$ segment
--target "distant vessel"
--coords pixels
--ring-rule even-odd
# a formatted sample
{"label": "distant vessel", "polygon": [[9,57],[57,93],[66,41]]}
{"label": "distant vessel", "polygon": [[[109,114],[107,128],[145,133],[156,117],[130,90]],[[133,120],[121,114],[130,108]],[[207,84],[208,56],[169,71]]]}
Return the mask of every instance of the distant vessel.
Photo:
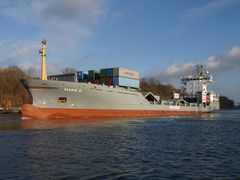
{"label": "distant vessel", "polygon": [[219,109],[219,98],[216,92],[207,92],[207,85],[213,82],[212,76],[200,65],[197,65],[195,71],[187,76],[183,76],[181,80],[186,87],[183,94],[173,93],[172,98],[168,100],[164,100],[150,92],[141,92],[139,82],[140,77],[138,72],[122,68],[114,68],[102,69],[99,71],[91,70],[87,73],[80,71],[76,73],[60,75],[56,75],[47,77],[46,72],[46,41],[43,39],[40,52],[42,57],[42,79],[26,79],[21,81],[33,98],[33,104],[25,104],[22,109],[22,118],[29,118],[39,119],[58,118],[94,117],[137,117],[152,116],[175,115],[187,115],[208,113]]}

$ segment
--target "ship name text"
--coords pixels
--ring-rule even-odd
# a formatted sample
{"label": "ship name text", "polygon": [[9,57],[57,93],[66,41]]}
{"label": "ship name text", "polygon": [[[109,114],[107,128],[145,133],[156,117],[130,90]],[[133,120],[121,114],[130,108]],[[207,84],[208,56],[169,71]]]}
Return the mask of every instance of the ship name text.
{"label": "ship name text", "polygon": [[77,92],[75,93],[79,92],[82,92],[82,89],[72,88],[64,88],[64,91],[71,92]]}

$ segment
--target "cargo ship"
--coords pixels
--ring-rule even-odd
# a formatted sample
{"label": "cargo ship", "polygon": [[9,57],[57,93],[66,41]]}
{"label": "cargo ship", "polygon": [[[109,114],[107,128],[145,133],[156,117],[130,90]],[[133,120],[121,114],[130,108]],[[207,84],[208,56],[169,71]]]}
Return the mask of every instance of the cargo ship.
{"label": "cargo ship", "polygon": [[182,94],[173,92],[170,100],[164,100],[151,92],[141,92],[140,87],[140,76],[139,72],[120,67],[95,70],[90,70],[87,72],[79,71],[75,73],[64,74],[47,76],[46,65],[46,41],[43,40],[40,52],[42,59],[42,70],[41,79],[25,79],[21,81],[32,97],[34,103],[22,105],[22,119],[40,119],[63,118],[80,118],[103,117],[149,117],[154,116],[189,115],[208,113],[215,111],[219,109],[219,99],[218,94],[207,89],[207,85],[213,82],[213,79],[209,72],[204,69],[202,65],[197,65],[194,72],[188,75],[182,76],[181,81],[186,86]]}

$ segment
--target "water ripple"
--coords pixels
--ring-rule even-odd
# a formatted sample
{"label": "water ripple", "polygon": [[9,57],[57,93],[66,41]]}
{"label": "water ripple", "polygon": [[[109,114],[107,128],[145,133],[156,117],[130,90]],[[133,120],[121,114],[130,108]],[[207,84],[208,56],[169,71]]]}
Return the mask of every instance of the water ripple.
{"label": "water ripple", "polygon": [[91,119],[83,122],[76,119],[60,120],[38,121],[23,121],[19,120],[19,116],[0,116],[0,170],[1,178],[5,179],[9,178],[16,179],[128,179],[233,179],[239,179],[240,165],[240,111],[223,111],[218,113],[200,116],[184,116],[152,118],[108,119],[102,119],[101,122]]}

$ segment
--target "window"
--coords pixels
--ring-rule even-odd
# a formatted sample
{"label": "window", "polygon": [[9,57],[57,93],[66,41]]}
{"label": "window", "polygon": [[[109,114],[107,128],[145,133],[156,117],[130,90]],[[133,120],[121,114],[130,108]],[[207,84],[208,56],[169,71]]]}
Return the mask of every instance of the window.
{"label": "window", "polygon": [[67,98],[65,97],[59,97],[58,99],[58,103],[66,103],[67,102]]}

